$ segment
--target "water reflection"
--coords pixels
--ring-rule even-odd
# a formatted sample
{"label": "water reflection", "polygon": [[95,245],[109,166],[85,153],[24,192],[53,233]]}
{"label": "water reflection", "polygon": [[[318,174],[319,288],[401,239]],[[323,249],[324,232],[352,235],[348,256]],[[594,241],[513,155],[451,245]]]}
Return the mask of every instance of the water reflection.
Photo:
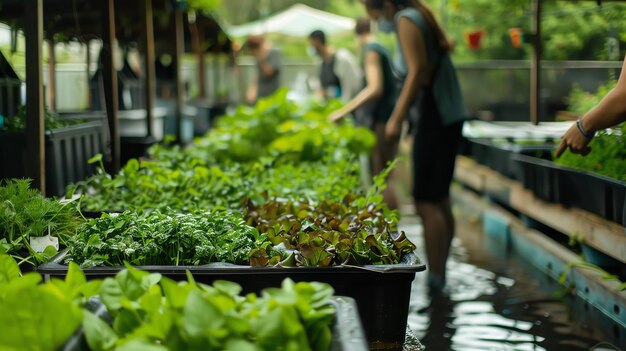
{"label": "water reflection", "polygon": [[[616,324],[593,308],[585,305],[581,300],[557,298],[554,292],[559,290],[558,285],[524,261],[508,254],[505,249],[488,242],[477,224],[465,223],[459,227],[462,231],[454,242],[451,257],[448,264],[448,296],[431,302],[425,294],[426,274],[418,274],[413,284],[408,325],[428,350],[495,350],[499,351],[514,350],[589,350],[603,342],[625,349],[623,331],[615,330]],[[421,243],[421,227],[409,221],[402,226],[418,246],[418,253],[424,258],[424,252],[419,252]]]}

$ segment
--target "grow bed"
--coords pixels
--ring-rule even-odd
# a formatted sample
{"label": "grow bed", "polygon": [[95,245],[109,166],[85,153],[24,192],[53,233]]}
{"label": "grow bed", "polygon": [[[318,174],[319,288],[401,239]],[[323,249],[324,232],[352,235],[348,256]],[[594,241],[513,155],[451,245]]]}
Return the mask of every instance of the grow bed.
{"label": "grow bed", "polygon": [[[371,342],[400,343],[404,342],[406,332],[411,286],[416,273],[426,269],[413,252],[405,256],[400,264],[394,265],[337,266],[331,267],[257,267],[218,263],[200,266],[144,266],[139,269],[154,273],[160,273],[167,277],[179,281],[187,279],[186,272],[190,271],[195,280],[202,283],[209,284],[217,280],[227,280],[240,284],[245,293],[258,293],[265,288],[279,286],[284,279],[289,278],[295,281],[320,282],[331,284],[337,295],[348,296],[356,300],[367,338]],[[52,278],[64,278],[69,266],[62,264],[66,252],[62,252],[49,262],[38,267],[38,271],[48,280]],[[83,269],[87,279],[95,279],[115,275],[125,267],[94,267]]]}
{"label": "grow bed", "polygon": [[554,146],[553,143],[546,141],[534,141],[526,143],[519,141],[505,141],[499,142],[492,139],[469,139],[470,147],[471,157],[477,162],[495,170],[508,178],[515,180],[521,180],[523,176],[524,171],[521,165],[513,159],[513,155],[519,154],[524,155],[533,156],[537,158],[548,159]]}
{"label": "grow bed", "polygon": [[[367,342],[359,316],[355,300],[349,297],[335,296],[330,299],[330,304],[335,308],[335,316],[332,328],[332,343],[329,351],[367,351],[368,347]],[[66,343],[59,351],[89,351],[90,349],[86,342],[83,330],[81,327]],[[105,321],[110,319],[105,306],[97,299],[91,299],[86,308]]]}
{"label": "grow bed", "polygon": [[569,207],[576,207],[593,213],[620,224],[626,224],[626,183],[591,172],[559,165],[553,162],[523,155],[515,155],[515,159],[523,168],[523,182],[525,187],[530,190],[541,199],[549,202],[560,203]]}
{"label": "grow bed", "polygon": [[[46,155],[46,182],[47,194],[59,196],[64,194],[65,188],[68,184],[82,180],[94,173],[95,167],[88,165],[87,160],[94,155],[104,150],[104,129],[102,121],[93,121],[45,131]],[[0,132],[0,178],[23,178],[27,176],[26,167],[26,138],[23,132]]]}

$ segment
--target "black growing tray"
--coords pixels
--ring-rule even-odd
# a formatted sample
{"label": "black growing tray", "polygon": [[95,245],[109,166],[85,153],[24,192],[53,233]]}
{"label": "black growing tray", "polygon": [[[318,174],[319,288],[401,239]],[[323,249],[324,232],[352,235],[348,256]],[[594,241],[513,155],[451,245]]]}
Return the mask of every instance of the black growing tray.
{"label": "black growing tray", "polygon": [[[393,265],[338,266],[332,267],[260,267],[242,266],[224,263],[216,263],[200,266],[143,266],[138,268],[149,272],[160,273],[174,280],[186,280],[186,270],[190,271],[198,282],[209,284],[216,280],[226,280],[234,282],[242,286],[244,293],[260,293],[264,288],[279,287],[284,278],[290,278],[295,281],[316,281],[330,284],[334,288],[336,295],[347,296],[355,299],[363,322],[368,342],[400,343],[404,342],[406,330],[412,281],[416,273],[426,270],[425,265],[421,263],[415,254],[411,253],[405,256],[401,264]],[[62,251],[49,262],[39,266],[37,270],[47,281],[51,278],[64,278],[69,266],[61,264],[66,253]],[[83,269],[87,279],[101,278],[114,275],[125,267],[95,267]]]}
{"label": "black growing tray", "polygon": [[[84,179],[95,172],[95,166],[88,164],[87,160],[97,153],[103,153],[105,146],[105,135],[104,126],[101,121],[94,120],[90,122],[45,131],[46,161],[46,188],[48,196],[61,196],[65,194],[65,189],[67,185]],[[27,156],[26,151],[27,139],[24,132],[0,132],[0,179],[17,178],[23,178],[28,175],[26,167]]]}
{"label": "black growing tray", "polygon": [[495,142],[490,139],[469,139],[471,157],[478,163],[486,166],[513,180],[522,180],[524,173],[522,166],[514,160],[514,155],[521,155],[532,156],[543,159],[550,158],[554,145],[555,144],[549,143],[534,145],[520,144],[513,142]]}
{"label": "black growing tray", "polygon": [[516,155],[515,160],[521,164],[524,171],[522,180],[525,187],[530,190],[538,197],[546,201],[563,204],[564,206],[579,208],[601,216],[606,219],[622,224],[626,224],[626,183],[604,176],[595,173],[562,166],[550,161],[522,155]]}
{"label": "black growing tray", "polygon": [[[368,346],[359,316],[355,300],[349,297],[335,296],[331,298],[330,303],[335,307],[335,317],[332,329],[332,341],[330,351],[368,351]],[[86,342],[82,328],[75,333],[59,351],[88,351],[90,350]],[[91,299],[87,307],[91,311],[99,317],[110,323],[110,318],[105,306],[97,299]]]}

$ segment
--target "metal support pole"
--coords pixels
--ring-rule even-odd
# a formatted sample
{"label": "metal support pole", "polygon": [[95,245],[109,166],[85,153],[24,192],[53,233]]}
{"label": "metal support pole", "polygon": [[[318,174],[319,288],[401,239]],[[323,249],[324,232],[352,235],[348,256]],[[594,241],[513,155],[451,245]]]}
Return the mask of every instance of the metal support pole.
{"label": "metal support pole", "polygon": [[101,0],[103,32],[102,38],[103,42],[103,77],[106,109],[110,133],[111,153],[110,172],[114,174],[118,172],[120,168],[120,142],[119,129],[118,108],[119,110],[117,72],[114,63],[114,50],[116,34],[115,33],[115,13],[114,0]]}
{"label": "metal support pole", "polygon": [[542,49],[541,26],[542,4],[542,0],[532,0],[532,9],[533,17],[532,30],[533,34],[532,38],[533,46],[533,52],[531,65],[530,104],[531,122],[536,125],[540,123],[541,98],[540,94],[541,82],[541,63]]}
{"label": "metal support pole", "polygon": [[27,102],[26,111],[27,163],[27,173],[33,180],[33,186],[45,194],[45,158],[44,119],[44,103],[42,55],[43,31],[43,0],[24,0],[25,19],[26,57],[26,94]]}

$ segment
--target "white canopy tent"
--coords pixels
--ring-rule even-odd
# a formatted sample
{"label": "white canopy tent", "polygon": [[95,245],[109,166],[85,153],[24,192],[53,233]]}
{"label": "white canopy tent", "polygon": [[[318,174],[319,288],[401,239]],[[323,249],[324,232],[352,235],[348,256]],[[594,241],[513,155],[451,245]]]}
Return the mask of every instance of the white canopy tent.
{"label": "white canopy tent", "polygon": [[312,8],[302,4],[296,4],[286,10],[273,15],[267,18],[241,25],[235,26],[225,27],[227,32],[234,37],[241,37],[253,34],[278,33],[292,36],[307,37],[312,31],[320,29],[329,35],[339,32],[349,30],[353,30],[355,26],[355,20],[351,18],[341,16]]}

